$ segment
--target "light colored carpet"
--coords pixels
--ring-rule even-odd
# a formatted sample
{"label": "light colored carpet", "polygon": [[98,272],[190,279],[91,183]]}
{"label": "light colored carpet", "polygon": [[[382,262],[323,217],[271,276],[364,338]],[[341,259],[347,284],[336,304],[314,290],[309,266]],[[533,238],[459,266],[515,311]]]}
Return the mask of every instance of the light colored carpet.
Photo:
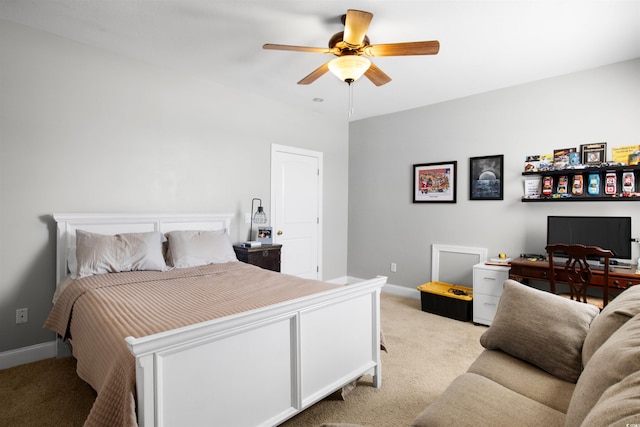
{"label": "light colored carpet", "polygon": [[[389,352],[382,352],[382,387],[375,390],[370,377],[363,377],[356,388],[343,401],[333,396],[318,403],[297,416],[284,423],[282,427],[319,426],[324,423],[349,423],[377,427],[408,426],[427,404],[435,400],[455,377],[464,372],[482,350],[478,338],[487,328],[422,312],[418,300],[382,294],[381,322]],[[49,359],[0,371],[0,425],[13,426],[81,426],[96,396],[92,389],[75,375],[75,360],[67,359]]]}

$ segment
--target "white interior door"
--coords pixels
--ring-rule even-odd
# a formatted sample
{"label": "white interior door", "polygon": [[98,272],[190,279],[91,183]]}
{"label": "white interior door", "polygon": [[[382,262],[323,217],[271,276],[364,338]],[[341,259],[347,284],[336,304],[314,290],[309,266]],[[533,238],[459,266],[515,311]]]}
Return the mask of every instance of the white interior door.
{"label": "white interior door", "polygon": [[281,272],[305,278],[318,279],[322,278],[321,258],[322,166],[322,153],[273,144],[272,148],[271,167],[271,211],[274,243],[282,244]]}

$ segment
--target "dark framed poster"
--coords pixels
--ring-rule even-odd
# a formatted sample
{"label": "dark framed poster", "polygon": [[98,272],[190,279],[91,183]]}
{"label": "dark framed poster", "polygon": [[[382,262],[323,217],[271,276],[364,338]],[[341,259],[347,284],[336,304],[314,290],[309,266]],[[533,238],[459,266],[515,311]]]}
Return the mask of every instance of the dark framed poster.
{"label": "dark framed poster", "polygon": [[470,200],[503,200],[503,155],[491,155],[493,156],[474,157],[470,158]]}

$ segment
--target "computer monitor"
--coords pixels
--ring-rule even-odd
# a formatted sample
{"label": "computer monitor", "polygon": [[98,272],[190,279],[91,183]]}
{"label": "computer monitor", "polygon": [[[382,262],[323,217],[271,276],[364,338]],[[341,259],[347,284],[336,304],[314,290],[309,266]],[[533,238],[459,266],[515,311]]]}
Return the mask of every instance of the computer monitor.
{"label": "computer monitor", "polygon": [[631,217],[595,217],[573,216],[548,216],[547,231],[547,244],[581,244],[589,246],[596,246],[613,251],[615,259],[631,260],[631,246]]}

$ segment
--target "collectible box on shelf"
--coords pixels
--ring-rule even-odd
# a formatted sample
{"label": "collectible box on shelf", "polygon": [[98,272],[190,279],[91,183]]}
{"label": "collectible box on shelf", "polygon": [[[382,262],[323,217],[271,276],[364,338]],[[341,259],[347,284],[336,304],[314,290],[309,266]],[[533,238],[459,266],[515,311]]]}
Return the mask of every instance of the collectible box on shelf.
{"label": "collectible box on shelf", "polygon": [[529,176],[524,179],[524,198],[540,198],[541,193],[542,189],[542,176]]}
{"label": "collectible box on shelf", "polygon": [[583,175],[581,174],[577,174],[573,176],[572,187],[572,194],[574,195],[581,196],[583,193]]}
{"label": "collectible box on shelf", "polygon": [[530,155],[525,158],[524,171],[525,172],[538,172],[540,169],[540,155]]}
{"label": "collectible box on shelf", "polygon": [[540,155],[540,161],[539,166],[541,171],[549,170],[552,169],[553,165],[554,156],[553,153],[546,153],[548,154],[544,154]]}
{"label": "collectible box on shelf", "polygon": [[635,145],[622,146],[616,147],[612,147],[611,151],[612,153],[612,161],[628,165],[637,165],[640,157],[640,143]]}
{"label": "collectible box on shelf", "polygon": [[581,164],[595,166],[599,165],[604,162],[606,162],[607,145],[606,141],[601,143],[585,144],[581,145],[580,148],[582,160]]}
{"label": "collectible box on shelf", "polygon": [[554,155],[551,153],[547,154],[542,154],[530,155],[526,156],[524,164],[524,172],[536,172],[552,170],[554,169]]}
{"label": "collectible box on shelf", "polygon": [[622,180],[622,189],[624,193],[631,193],[635,192],[635,175],[633,171],[628,171],[623,173]]}
{"label": "collectible box on shelf", "polygon": [[569,153],[569,163],[571,167],[575,167],[581,165],[580,153],[573,151]]}
{"label": "collectible box on shelf", "polygon": [[560,176],[559,176],[558,180],[557,189],[556,190],[558,194],[568,194],[568,176],[564,175]]}
{"label": "collectible box on shelf", "polygon": [[553,167],[556,169],[562,169],[566,168],[570,165],[571,157],[570,153],[575,153],[577,149],[573,148],[566,148],[562,149],[558,149],[554,150],[553,157]]}

